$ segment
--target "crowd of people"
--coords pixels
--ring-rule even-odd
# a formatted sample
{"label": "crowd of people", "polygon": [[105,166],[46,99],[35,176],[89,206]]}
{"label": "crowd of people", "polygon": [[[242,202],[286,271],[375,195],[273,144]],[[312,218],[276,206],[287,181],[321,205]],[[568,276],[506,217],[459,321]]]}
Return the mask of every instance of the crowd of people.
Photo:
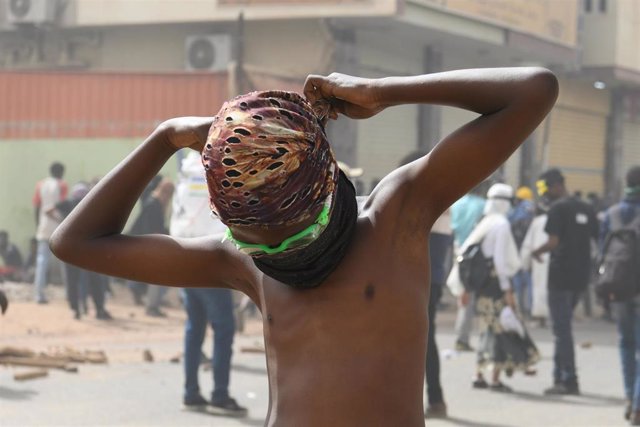
{"label": "crowd of people", "polygon": [[[552,386],[543,391],[546,396],[580,395],[572,324],[575,308],[582,300],[587,315],[591,314],[590,297],[584,297],[585,293],[597,295],[606,313],[613,310],[618,327],[625,394],[628,402],[623,415],[634,425],[640,425],[640,372],[636,353],[640,348],[640,307],[637,264],[640,260],[640,165],[628,170],[624,200],[608,209],[602,208],[597,197],[589,197],[589,202],[582,200],[579,193],[570,194],[565,184],[565,179],[560,169],[549,169],[536,181],[537,198],[529,187],[522,187],[514,191],[509,185],[482,183],[460,199],[440,218],[450,225],[432,228],[431,239],[439,239],[445,234],[453,244],[454,261],[447,282],[451,292],[459,298],[455,346],[458,351],[474,351],[469,339],[474,317],[480,318],[477,371],[471,387],[511,393],[511,388],[499,380],[502,370],[509,376],[517,369],[529,375],[537,373],[533,366],[540,356],[527,330],[527,321],[531,320],[544,327],[550,317],[554,343]],[[429,396],[428,416],[447,416],[440,386],[431,386],[427,368],[427,391],[435,390],[435,401]],[[438,300],[443,255],[432,255],[432,298]],[[433,243],[430,250],[446,254],[447,244]],[[491,381],[486,381],[482,371],[486,366],[492,369]],[[469,271],[476,280],[470,280]]]}
{"label": "crowd of people", "polygon": [[[459,351],[473,351],[470,339],[474,317],[481,319],[477,369],[472,387],[510,393],[511,389],[499,379],[501,371],[510,376],[517,370],[533,375],[539,354],[527,331],[526,320],[534,320],[544,327],[550,316],[555,342],[553,385],[544,392],[549,395],[578,394],[579,390],[571,323],[575,307],[594,282],[589,265],[597,259],[596,243],[602,253],[605,240],[612,230],[640,218],[640,167],[629,170],[623,220],[612,219],[612,211],[596,212],[598,205],[582,201],[579,193],[568,194],[561,171],[554,169],[545,172],[537,183],[537,197],[529,187],[513,188],[505,184],[482,183],[460,199],[435,222],[430,233],[431,291],[429,310],[430,324],[426,370],[427,417],[446,417],[447,410],[440,380],[439,354],[436,339],[436,311],[446,285],[459,299],[455,348]],[[185,328],[185,382],[184,409],[234,416],[243,416],[247,412],[228,393],[233,337],[235,333],[233,299],[230,290],[186,288],[180,293],[188,316]],[[157,233],[188,237],[224,232],[225,227],[220,221],[203,214],[207,208],[207,197],[198,156],[194,154],[183,160],[177,193],[171,181],[157,174],[140,196],[141,210],[128,233],[133,235]],[[0,231],[0,253],[4,262],[1,272],[3,280],[22,282],[34,281],[35,300],[41,304],[47,303],[44,293],[50,257],[47,241],[55,228],[88,193],[90,184],[78,182],[68,191],[63,179],[64,167],[59,163],[53,163],[48,177],[38,183],[34,200],[37,223],[37,235],[25,263],[18,247],[10,241],[8,231]],[[640,381],[636,380],[635,352],[640,346],[637,320],[640,315],[640,303],[633,298],[622,301],[605,298],[601,302],[614,310],[618,323],[625,392],[629,402],[624,415],[636,423],[640,418]],[[105,295],[109,288],[108,276],[63,263],[67,299],[76,319],[87,313],[87,296],[93,300],[97,319],[108,320],[111,316],[105,309]],[[456,260],[472,245],[480,245],[483,256],[491,260],[493,279],[473,290],[460,279]],[[214,329],[213,364],[214,390],[209,402],[200,395],[197,375],[206,323]],[[166,287],[130,281],[128,285],[135,303],[142,306],[146,294],[146,313],[151,316],[166,316],[159,308]],[[172,210],[172,231],[165,224],[167,210]],[[419,158],[417,153],[404,158],[403,164]],[[486,368],[491,368],[490,382],[483,376]],[[452,253],[454,269],[448,273]]]}
{"label": "crowd of people", "polygon": [[[308,102],[289,92],[251,93],[228,102],[215,119],[191,118],[165,122],[106,181],[95,187],[80,182],[67,191],[62,163],[53,163],[48,177],[38,183],[34,200],[37,221],[34,290],[37,303],[47,304],[45,291],[51,248],[64,260],[67,297],[76,318],[81,318],[83,293],[93,296],[97,319],[111,319],[104,306],[109,274],[128,277],[134,302],[141,305],[146,296],[146,314],[161,317],[160,302],[166,289],[155,284],[180,287],[186,312],[184,409],[238,417],[248,413],[228,393],[234,329],[232,288],[243,291],[263,309],[268,362],[290,370],[269,378],[276,410],[283,420],[305,420],[315,403],[330,402],[336,413],[316,411],[319,422],[376,419],[391,426],[399,420],[418,425],[413,403],[418,402],[416,376],[426,362],[427,417],[447,417],[436,339],[436,310],[445,286],[458,298],[456,350],[472,352],[470,337],[474,317],[480,318],[477,364],[471,387],[505,393],[513,391],[502,379],[517,371],[534,375],[539,353],[526,328],[529,317],[544,325],[549,316],[555,343],[552,385],[543,392],[550,396],[580,394],[572,331],[573,311],[595,275],[590,266],[599,247],[600,257],[606,260],[612,234],[631,225],[640,214],[640,167],[629,171],[625,201],[602,214],[600,224],[593,207],[568,192],[562,171],[550,168],[536,182],[537,199],[530,188],[514,189],[505,183],[478,183],[495,169],[543,119],[557,97],[557,81],[547,70],[511,68],[509,80],[493,70],[473,70],[376,81],[342,75],[310,76],[304,89]],[[353,118],[367,118],[391,105],[422,102],[464,107],[482,116],[443,141],[431,154],[416,156],[380,182],[364,204],[356,205],[355,189],[333,157],[324,132],[325,122],[341,113]],[[640,425],[640,375],[634,351],[640,346],[636,293],[624,301],[613,287],[599,293],[618,316],[625,387],[629,403],[624,414],[633,425]],[[341,372],[353,373],[353,366],[343,353],[353,346],[354,326],[376,322],[376,305],[384,301],[394,334],[373,331],[353,349],[368,355],[359,362],[370,390],[394,391],[384,395],[393,410],[371,407],[368,396],[356,396],[357,382],[338,390],[334,385],[345,384]],[[214,329],[212,398],[203,398],[197,375],[207,323]],[[156,174],[164,162],[176,151],[187,146],[203,153],[184,157],[177,185]],[[375,367],[389,367],[402,358],[405,369],[395,385],[367,374]],[[142,208],[132,227],[121,237],[125,221],[138,197]],[[310,159],[303,175],[289,168],[303,151]],[[431,288],[414,285],[431,264]],[[456,162],[470,167],[462,178],[451,165]],[[377,270],[368,260],[381,256],[388,261]],[[349,410],[341,409],[339,395],[350,398]],[[495,146],[491,156],[481,146],[482,140]],[[375,97],[366,96],[370,84],[380,91]],[[165,226],[165,215],[172,208],[172,225]],[[306,399],[313,389],[322,391],[315,400]],[[450,253],[455,261],[449,273],[446,263]],[[220,220],[212,221],[206,213],[210,208]],[[343,292],[342,298],[328,297],[330,291]],[[406,286],[404,293],[384,286]],[[418,228],[431,231],[427,241]],[[361,399],[367,410],[355,410]],[[268,141],[258,150],[258,137]],[[9,243],[1,254],[12,253]],[[475,184],[475,188],[448,207]]]}
{"label": "crowd of people", "polygon": [[[184,356],[185,383],[183,409],[191,411],[199,411],[228,416],[244,416],[248,411],[228,395],[233,341],[236,331],[232,290],[219,289],[185,288],[180,294],[187,316],[185,325]],[[14,282],[33,283],[34,300],[39,304],[48,304],[46,288],[51,281],[52,255],[48,244],[53,231],[85,197],[97,180],[91,184],[81,181],[68,188],[64,178],[65,166],[55,161],[50,167],[50,175],[37,183],[33,199],[36,221],[36,233],[28,259],[24,262],[19,248],[11,242],[7,231],[0,231],[0,252],[3,262],[0,272],[0,279]],[[225,227],[220,222],[203,213],[207,210],[208,200],[206,186],[202,187],[204,170],[198,156],[191,155],[182,162],[176,190],[172,181],[157,174],[139,197],[140,210],[128,231],[129,235],[171,234],[182,237],[195,237],[223,231]],[[87,302],[89,296],[94,304],[95,318],[99,320],[112,320],[112,315],[104,308],[110,290],[110,277],[69,263],[60,263],[61,269],[58,273],[64,284],[67,301],[75,319],[80,319],[90,311]],[[167,287],[134,281],[126,281],[135,305],[144,305],[146,314],[153,317],[167,317],[161,308]],[[204,399],[200,392],[198,374],[203,354],[201,350],[208,323],[214,330],[214,343],[212,351],[212,368],[214,389],[209,400]],[[3,314],[8,303],[4,293],[0,290],[0,307]],[[171,219],[170,225],[165,222],[168,215]]]}

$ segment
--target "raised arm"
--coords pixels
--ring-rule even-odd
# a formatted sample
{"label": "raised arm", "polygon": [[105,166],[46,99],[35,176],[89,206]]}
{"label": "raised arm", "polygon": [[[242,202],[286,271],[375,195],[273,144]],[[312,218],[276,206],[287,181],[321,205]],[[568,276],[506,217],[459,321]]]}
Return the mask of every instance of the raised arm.
{"label": "raised arm", "polygon": [[50,241],[53,252],[62,260],[90,270],[143,282],[176,286],[209,286],[232,287],[245,291],[242,279],[230,279],[238,277],[234,267],[235,263],[220,244],[212,239],[177,239],[162,235],[128,236],[121,234],[136,201],[149,181],[155,176],[163,165],[179,148],[188,147],[198,150],[202,148],[211,122],[211,118],[182,118],[169,120],[160,126],[133,152],[100,181],[55,231]]}
{"label": "raised arm", "polygon": [[558,91],[557,79],[549,70],[535,67],[478,69],[461,70],[409,77],[391,77],[379,79],[364,79],[338,74],[327,76],[308,76],[304,92],[311,102],[326,97],[333,106],[333,119],[338,112],[353,118],[367,118],[386,108],[402,104],[423,103],[457,107],[479,113],[479,117],[463,126],[443,139],[429,154],[402,168],[390,176],[391,183],[400,191],[406,191],[405,208],[434,220],[451,204],[498,168],[540,123],[554,104]]}

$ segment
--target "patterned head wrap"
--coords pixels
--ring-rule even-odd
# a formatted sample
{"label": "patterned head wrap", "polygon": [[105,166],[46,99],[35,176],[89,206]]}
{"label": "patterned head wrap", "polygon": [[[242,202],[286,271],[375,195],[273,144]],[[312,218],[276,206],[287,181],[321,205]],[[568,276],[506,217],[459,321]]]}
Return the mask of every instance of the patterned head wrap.
{"label": "patterned head wrap", "polygon": [[309,103],[296,93],[280,91],[250,92],[225,103],[214,119],[202,156],[209,191],[211,208],[225,224],[236,226],[260,226],[264,227],[285,226],[305,220],[334,192],[339,174],[339,170],[321,122]]}

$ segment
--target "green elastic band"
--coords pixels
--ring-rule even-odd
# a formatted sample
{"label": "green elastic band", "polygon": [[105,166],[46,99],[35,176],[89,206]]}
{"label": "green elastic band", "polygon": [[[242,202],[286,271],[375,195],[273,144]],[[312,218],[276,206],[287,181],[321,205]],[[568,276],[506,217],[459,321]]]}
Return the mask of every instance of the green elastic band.
{"label": "green elastic band", "polygon": [[233,237],[230,229],[227,229],[224,240],[229,240],[235,244],[239,249],[250,248],[254,248],[259,249],[268,254],[275,254],[287,250],[290,244],[303,238],[314,232],[318,226],[318,225],[323,226],[327,225],[329,221],[330,204],[326,203],[315,222],[303,230],[287,238],[278,245],[274,247],[268,245],[260,244],[247,243],[240,241]]}

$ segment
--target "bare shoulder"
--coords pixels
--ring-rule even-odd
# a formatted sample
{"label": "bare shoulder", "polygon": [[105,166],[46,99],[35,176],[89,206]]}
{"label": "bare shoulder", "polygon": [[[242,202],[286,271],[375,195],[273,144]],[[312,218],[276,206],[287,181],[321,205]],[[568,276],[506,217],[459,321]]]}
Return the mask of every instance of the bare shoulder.
{"label": "bare shoulder", "polygon": [[411,233],[425,234],[436,220],[439,214],[435,209],[430,209],[429,205],[423,205],[423,210],[411,209],[412,185],[413,168],[408,164],[394,170],[383,178],[362,205],[361,210],[361,216],[367,216],[378,230],[388,228],[396,232],[400,230]]}

